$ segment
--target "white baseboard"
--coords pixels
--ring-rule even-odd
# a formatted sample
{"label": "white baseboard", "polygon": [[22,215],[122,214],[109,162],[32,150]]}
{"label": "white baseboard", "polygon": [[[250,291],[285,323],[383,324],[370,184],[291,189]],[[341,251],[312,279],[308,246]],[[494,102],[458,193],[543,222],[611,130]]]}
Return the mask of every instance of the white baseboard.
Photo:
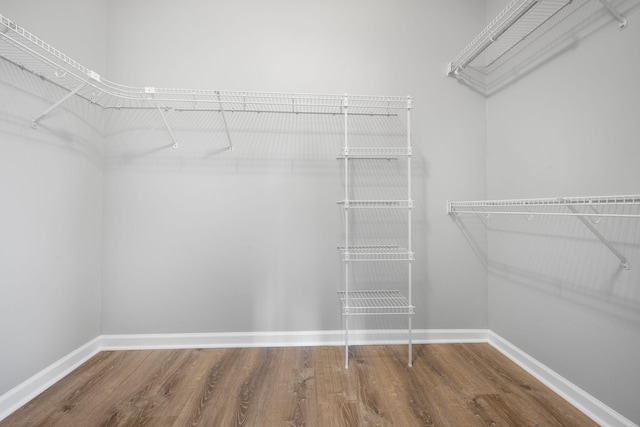
{"label": "white baseboard", "polygon": [[[258,332],[218,333],[160,334],[102,335],[82,346],[6,393],[0,397],[0,421],[35,397],[100,351],[114,350],[200,348],[267,347],[308,346],[336,346],[344,345],[344,330],[334,331]],[[412,342],[416,344],[457,343],[489,343],[558,394],[603,426],[620,427],[638,427],[638,426],[544,365],[496,334],[486,329],[468,329],[436,330],[422,329],[412,331]],[[359,330],[349,332],[349,344],[354,345],[407,344],[407,330]]]}
{"label": "white baseboard", "polygon": [[495,333],[489,332],[489,343],[495,348],[563,398],[602,426],[617,427],[638,427],[637,425],[554,371]]}
{"label": "white baseboard", "polygon": [[100,351],[100,337],[97,337],[62,358],[2,395],[0,395],[0,420],[2,420],[61,379]]}
{"label": "white baseboard", "polygon": [[[169,349],[186,348],[282,347],[293,346],[334,346],[345,345],[345,332],[341,330],[327,331],[258,332],[216,333],[160,334],[103,335],[100,338],[101,350]],[[417,344],[425,343],[472,342],[488,342],[488,330],[412,330],[412,341]],[[402,344],[406,343],[408,338],[407,329],[401,330],[355,330],[349,332],[349,345]]]}

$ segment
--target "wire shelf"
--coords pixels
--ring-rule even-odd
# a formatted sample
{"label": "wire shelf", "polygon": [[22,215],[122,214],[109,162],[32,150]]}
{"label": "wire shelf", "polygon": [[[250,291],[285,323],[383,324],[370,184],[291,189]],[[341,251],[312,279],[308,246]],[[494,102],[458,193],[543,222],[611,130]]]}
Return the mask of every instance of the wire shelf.
{"label": "wire shelf", "polygon": [[344,159],[345,157],[350,158],[382,158],[384,159],[405,156],[411,156],[412,152],[411,147],[344,147],[341,151],[338,157]]}
{"label": "wire shelf", "polygon": [[130,109],[173,109],[181,111],[262,112],[310,113],[315,114],[394,115],[399,111],[411,109],[411,98],[407,96],[384,96],[333,94],[320,94],[238,91],[145,87],[133,87],[112,82],[79,63],[4,16],[0,14],[0,57],[13,64],[105,109],[125,110]]}
{"label": "wire shelf", "polygon": [[389,209],[400,208],[409,209],[414,207],[414,200],[354,200],[344,201],[344,200],[337,203],[345,208],[356,209],[366,208],[373,209]]}
{"label": "wire shelf", "polygon": [[397,290],[362,290],[358,291],[338,291],[342,307],[342,313],[345,315],[368,315],[391,314],[414,314],[415,307],[409,303],[409,300]]}
{"label": "wire shelf", "polygon": [[[569,197],[520,199],[469,201],[461,201],[447,202],[447,214],[459,215],[464,213],[481,214],[509,214],[532,215],[581,216],[604,217],[619,217],[640,218],[640,213],[609,211],[603,209],[598,212],[597,207],[618,206],[640,206],[640,195],[616,195],[614,196],[591,196]],[[568,211],[560,209],[549,209],[566,207]],[[536,208],[545,208],[549,208],[542,210]]]}
{"label": "wire shelf", "polygon": [[412,261],[414,258],[414,253],[404,248],[402,248],[396,245],[363,245],[359,246],[349,246],[347,251],[344,246],[338,247],[342,254],[343,261]]}
{"label": "wire shelf", "polygon": [[628,25],[625,15],[638,5],[636,0],[511,0],[503,11],[448,64],[447,74],[473,89],[487,96],[491,96],[564,52],[574,47],[578,41],[597,31],[612,16],[622,29]]}
{"label": "wire shelf", "polygon": [[483,52],[485,53],[484,62],[480,66],[488,66],[492,64],[561,10],[572,2],[572,0],[513,0],[487,27],[448,64],[448,75],[456,75],[465,68],[475,62]]}

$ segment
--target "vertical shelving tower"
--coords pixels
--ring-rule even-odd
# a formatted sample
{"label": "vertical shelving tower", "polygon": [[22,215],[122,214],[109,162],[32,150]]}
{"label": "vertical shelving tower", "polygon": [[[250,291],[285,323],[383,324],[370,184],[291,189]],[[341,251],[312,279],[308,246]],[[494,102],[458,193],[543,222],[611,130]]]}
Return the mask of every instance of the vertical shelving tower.
{"label": "vertical shelving tower", "polygon": [[[339,159],[344,162],[343,172],[344,184],[344,200],[340,201],[344,216],[344,245],[339,247],[344,265],[344,276],[343,289],[338,291],[344,319],[345,335],[345,368],[349,368],[349,318],[353,316],[378,315],[407,315],[408,366],[412,365],[412,316],[414,312],[414,306],[412,302],[412,263],[414,259],[412,248],[412,209],[414,205],[411,186],[411,158],[412,152],[410,132],[410,114],[412,107],[412,99],[408,96],[403,99],[404,104],[400,109],[406,109],[406,146],[363,147],[350,145],[349,134],[349,97],[345,95],[343,108],[344,118],[344,144]],[[352,190],[353,183],[351,163],[363,160],[400,160],[406,162],[406,198],[390,200],[361,200],[353,197]],[[402,245],[388,244],[361,245],[355,244],[351,228],[354,224],[351,212],[362,209],[384,210],[393,209],[406,213],[406,236],[396,236],[406,242],[406,248]],[[350,271],[357,262],[388,262],[405,263],[407,267],[407,278],[406,289],[363,289],[362,284],[352,285]]]}

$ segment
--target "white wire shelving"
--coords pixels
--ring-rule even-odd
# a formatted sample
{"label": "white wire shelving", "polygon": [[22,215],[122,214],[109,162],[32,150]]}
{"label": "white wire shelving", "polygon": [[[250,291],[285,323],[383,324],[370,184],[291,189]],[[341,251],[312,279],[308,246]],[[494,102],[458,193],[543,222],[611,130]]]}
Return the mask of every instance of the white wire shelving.
{"label": "white wire shelving", "polygon": [[409,315],[414,314],[414,307],[409,302],[406,296],[402,294],[397,290],[369,290],[367,291],[350,291],[347,299],[347,294],[344,290],[338,292],[342,305],[343,314],[348,315],[369,315],[392,314],[400,314]]}
{"label": "white wire shelving", "polygon": [[[345,244],[342,249],[345,266],[345,289],[338,291],[345,316],[345,364],[348,368],[349,331],[348,320],[349,315],[398,314],[408,315],[409,347],[409,366],[411,366],[411,316],[414,312],[411,287],[411,263],[414,257],[411,247],[411,211],[415,202],[411,199],[411,168],[410,113],[412,102],[411,96],[395,96],[295,93],[166,88],[152,86],[136,87],[115,83],[71,58],[4,16],[0,14],[0,58],[28,73],[60,89],[63,94],[61,98],[32,119],[32,127],[37,128],[39,122],[71,98],[77,97],[102,110],[125,113],[136,110],[157,110],[159,123],[165,127],[174,143],[174,148],[178,148],[178,141],[172,129],[168,111],[199,111],[221,114],[231,150],[235,150],[225,116],[227,112],[343,115],[344,119],[344,144],[339,155],[345,166],[345,197],[341,204],[345,217]],[[362,159],[394,159],[401,157],[406,158],[408,182],[406,199],[402,197],[396,200],[352,200],[349,196],[349,162]],[[408,221],[408,244],[406,248],[390,245],[352,246],[349,231],[349,212],[353,209],[406,209]],[[407,115],[407,141],[405,146],[363,147],[349,145],[349,118],[353,116],[399,116],[404,111]],[[349,288],[349,265],[354,261],[403,261],[408,263],[408,282],[406,295],[397,290],[355,290]]]}
{"label": "white wire shelving", "polygon": [[[600,12],[611,15],[619,24],[620,28],[625,28],[628,20],[614,7],[615,0],[513,0],[447,65],[447,75],[464,81],[473,82],[475,86],[480,85],[478,80],[486,79],[485,85],[490,86],[496,83],[492,75],[526,45],[542,36],[549,30],[557,25],[565,26],[574,24],[575,19],[565,19],[575,13],[582,17],[577,20],[584,19],[583,14],[588,10],[595,13]],[[548,45],[556,45],[551,40],[541,43]]]}
{"label": "white wire shelving", "polygon": [[481,215],[487,218],[493,215],[520,215],[530,219],[536,216],[546,216],[577,217],[620,261],[621,268],[630,269],[628,259],[610,242],[600,233],[596,227],[604,218],[640,218],[640,195],[613,195],[609,196],[591,196],[493,200],[471,201],[447,201],[447,213],[456,217],[465,214]]}
{"label": "white wire shelving", "polygon": [[[344,189],[344,199],[338,202],[344,213],[344,245],[339,247],[344,267],[344,288],[338,291],[344,317],[345,333],[345,368],[349,368],[349,317],[368,315],[406,315],[408,323],[408,366],[412,366],[412,316],[414,312],[414,306],[412,302],[412,263],[414,259],[412,248],[412,210],[414,206],[411,188],[411,159],[412,153],[410,131],[410,114],[412,107],[412,99],[408,96],[405,100],[406,114],[406,142],[400,140],[398,145],[375,147],[350,144],[349,135],[349,121],[348,112],[351,108],[350,100],[345,104],[344,117],[344,144],[338,156],[343,163]],[[384,160],[397,159],[401,157],[406,161],[406,198],[390,199],[362,199],[352,198],[352,191],[356,193],[356,187],[366,182],[354,179],[357,168],[351,163],[363,160]],[[359,245],[355,243],[353,224],[357,232],[356,216],[351,216],[352,210],[372,210],[378,209],[387,210],[391,209],[405,211],[407,223],[406,236],[396,236],[400,238],[406,238],[407,243],[406,247],[393,244]],[[400,290],[383,290],[361,289],[369,284],[353,283],[349,273],[352,268],[359,268],[354,265],[363,262],[402,262],[407,264],[407,284],[405,294]],[[389,162],[380,162],[383,166]]]}
{"label": "white wire shelving", "polygon": [[339,159],[350,158],[356,159],[357,158],[394,158],[404,156],[410,156],[412,153],[411,147],[343,147],[338,157]]}
{"label": "white wire shelving", "polygon": [[229,149],[234,149],[224,113],[241,112],[311,114],[386,116],[397,116],[401,110],[407,110],[407,96],[399,96],[295,93],[166,88],[150,86],[136,87],[123,85],[109,80],[71,58],[6,17],[0,14],[0,58],[56,86],[66,92],[63,97],[32,119],[32,125],[35,129],[41,120],[72,97],[78,97],[104,110],[115,110],[125,112],[129,110],[158,110],[158,119],[166,128],[174,143],[174,148],[178,148],[178,143],[166,114],[169,110],[178,111],[202,111],[222,114],[229,143]]}
{"label": "white wire shelving", "polygon": [[[598,207],[617,206],[628,205],[626,206],[640,205],[640,195],[618,195],[614,196],[597,196],[542,198],[471,201],[447,201],[447,213],[455,215],[466,213],[490,215],[492,214],[531,215],[576,216],[603,217],[623,217],[640,218],[640,213],[622,213],[603,210],[597,211]],[[544,211],[535,208],[549,208]],[[564,208],[568,210],[550,208]]]}
{"label": "white wire shelving", "polygon": [[348,208],[369,208],[378,209],[411,208],[415,205],[413,200],[351,200],[349,201],[342,201],[338,202],[338,204]]}
{"label": "white wire shelving", "polygon": [[563,8],[570,4],[573,0],[512,0],[506,8],[465,47],[448,65],[448,75],[456,75],[476,60],[482,53],[486,53],[484,66],[490,65],[511,49],[515,45],[525,38]]}
{"label": "white wire shelving", "polygon": [[362,245],[358,246],[349,246],[347,251],[344,246],[338,247],[341,252],[343,261],[412,261],[414,258],[414,253],[405,248],[394,245]]}

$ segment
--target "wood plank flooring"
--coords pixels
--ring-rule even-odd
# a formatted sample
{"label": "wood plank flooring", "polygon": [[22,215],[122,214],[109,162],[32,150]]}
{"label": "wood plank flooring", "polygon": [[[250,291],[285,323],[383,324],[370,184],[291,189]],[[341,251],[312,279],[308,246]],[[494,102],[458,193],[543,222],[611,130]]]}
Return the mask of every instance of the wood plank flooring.
{"label": "wood plank flooring", "polygon": [[414,366],[406,367],[406,346],[356,346],[351,348],[350,369],[344,370],[343,347],[314,347],[164,350],[101,352],[0,423],[0,427],[31,426],[354,426],[597,426],[594,422],[551,391],[488,344],[431,344],[414,346]]}

